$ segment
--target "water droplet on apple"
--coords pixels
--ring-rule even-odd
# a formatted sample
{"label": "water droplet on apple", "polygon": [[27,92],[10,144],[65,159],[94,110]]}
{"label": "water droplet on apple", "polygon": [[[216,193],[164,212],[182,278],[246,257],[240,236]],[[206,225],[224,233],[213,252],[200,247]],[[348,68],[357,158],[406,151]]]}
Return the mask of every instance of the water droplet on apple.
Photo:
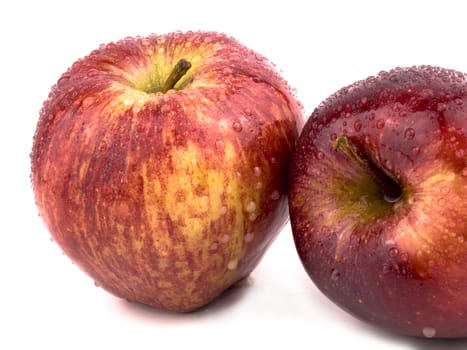
{"label": "water droplet on apple", "polygon": [[444,206],[446,203],[446,199],[442,197],[438,199],[437,202],[440,206]]}
{"label": "water droplet on apple", "polygon": [[355,131],[358,132],[360,131],[362,127],[362,123],[358,120],[356,122],[355,120],[354,127]]}
{"label": "water droplet on apple", "polygon": [[440,192],[445,195],[449,193],[450,192],[450,188],[446,186],[444,186],[440,188]]}
{"label": "water droplet on apple", "polygon": [[250,232],[251,233],[247,233],[244,238],[244,241],[247,242],[247,243],[252,241],[254,237],[254,234]]}
{"label": "water droplet on apple", "polygon": [[250,201],[246,206],[246,211],[251,213],[255,211],[257,207],[256,203],[254,201]]}
{"label": "water droplet on apple", "polygon": [[258,215],[255,213],[251,213],[249,216],[249,220],[253,222],[254,221],[255,221]]}
{"label": "water droplet on apple", "polygon": [[467,177],[467,167],[465,167],[462,171],[462,173],[461,171],[462,176]]}
{"label": "water droplet on apple", "polygon": [[238,260],[237,259],[233,259],[229,261],[227,267],[229,270],[233,270],[237,268],[238,264]]}
{"label": "water droplet on apple", "polygon": [[215,143],[215,148],[219,151],[223,150],[225,145],[224,141],[221,139],[217,139]]}
{"label": "water droplet on apple", "polygon": [[221,238],[220,240],[222,244],[223,242],[224,244],[230,241],[230,236],[226,234],[224,234]]}
{"label": "water droplet on apple", "polygon": [[340,278],[340,272],[336,269],[332,269],[331,274],[331,280],[335,282]]}
{"label": "water droplet on apple", "polygon": [[418,155],[420,152],[420,148],[416,146],[414,146],[411,150],[412,154],[414,155]]}
{"label": "water droplet on apple", "polygon": [[226,206],[225,205],[220,208],[220,213],[221,215],[225,215],[226,214],[228,210]]}
{"label": "water droplet on apple", "polygon": [[427,338],[433,338],[436,334],[436,329],[430,326],[425,326],[424,328],[423,326],[422,332],[423,336]]}
{"label": "water droplet on apple", "polygon": [[100,283],[96,281],[94,281],[95,288],[96,287],[100,287]]}
{"label": "water droplet on apple", "polygon": [[276,191],[273,191],[270,197],[273,201],[274,199],[274,201],[279,199],[280,197],[280,192],[278,190],[274,190]]}
{"label": "water droplet on apple", "polygon": [[246,108],[244,110],[244,114],[247,116],[252,116],[253,114],[251,110],[252,109]]}
{"label": "water droplet on apple", "polygon": [[217,250],[219,245],[218,242],[213,242],[210,246],[210,251],[215,251]]}
{"label": "water droplet on apple", "polygon": [[455,102],[457,105],[462,105],[463,104],[463,100],[461,98],[457,98],[456,97]]}
{"label": "water droplet on apple", "polygon": [[409,140],[413,139],[415,136],[415,130],[412,128],[407,128],[404,133],[404,137]]}
{"label": "water droplet on apple", "polygon": [[319,151],[316,156],[317,156],[317,159],[321,160],[325,158],[325,154],[323,152]]}
{"label": "water droplet on apple", "polygon": [[446,104],[441,102],[442,103],[438,103],[436,109],[438,112],[442,112],[446,110],[447,109],[447,105]]}
{"label": "water droplet on apple", "polygon": [[262,172],[261,173],[261,168],[256,166],[253,170],[254,170],[254,175],[258,177],[260,176]]}
{"label": "water droplet on apple", "polygon": [[455,154],[457,158],[463,158],[465,154],[466,153],[464,149],[459,149],[455,151]]}
{"label": "water droplet on apple", "polygon": [[393,247],[388,250],[388,254],[392,257],[396,257],[399,253],[399,250],[395,247]]}
{"label": "water droplet on apple", "polygon": [[236,121],[232,124],[232,126],[233,130],[237,132],[241,132],[243,128],[240,122]]}
{"label": "water droplet on apple", "polygon": [[384,166],[387,168],[385,169],[392,170],[393,166],[391,162],[389,161],[391,160],[385,160],[384,162]]}
{"label": "water droplet on apple", "polygon": [[385,128],[384,127],[385,123],[383,119],[379,119],[376,123],[376,127],[379,129]]}

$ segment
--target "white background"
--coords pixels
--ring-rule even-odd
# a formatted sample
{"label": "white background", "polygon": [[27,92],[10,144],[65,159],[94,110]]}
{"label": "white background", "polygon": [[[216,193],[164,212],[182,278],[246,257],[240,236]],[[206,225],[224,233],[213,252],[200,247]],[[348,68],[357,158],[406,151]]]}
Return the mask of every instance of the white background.
{"label": "white background", "polygon": [[35,208],[29,178],[29,154],[40,107],[59,76],[77,59],[86,55],[100,44],[130,36],[203,29],[225,32],[273,61],[296,91],[308,114],[325,98],[338,89],[355,81],[394,67],[424,64],[438,65],[467,72],[467,12],[462,1],[331,1],[313,2],[286,0],[252,1],[155,0],[99,1],[2,1],[0,8],[0,147],[1,156],[0,187],[1,222],[0,243],[0,349],[181,349],[189,347],[195,349],[261,348],[282,347],[309,349],[413,349],[418,350],[447,349],[467,349],[467,340],[435,341],[402,337],[378,330],[355,319],[339,309],[318,291],[306,275],[296,255],[289,226],[285,228],[249,279],[202,311],[189,314],[173,314],[120,300],[94,286],[93,282],[72,264],[50,240]]}

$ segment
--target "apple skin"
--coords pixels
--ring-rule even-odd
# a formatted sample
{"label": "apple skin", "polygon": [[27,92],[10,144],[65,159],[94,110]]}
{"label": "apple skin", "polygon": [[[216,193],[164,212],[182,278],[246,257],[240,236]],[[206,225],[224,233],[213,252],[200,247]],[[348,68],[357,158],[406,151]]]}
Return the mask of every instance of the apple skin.
{"label": "apple skin", "polygon": [[[467,337],[467,79],[466,74],[438,67],[421,66],[406,68],[398,68],[358,82],[335,93],[318,106],[306,122],[291,160],[289,180],[289,206],[291,223],[296,249],[307,273],[316,286],[332,301],[358,318],[387,330],[412,336],[450,338]],[[399,194],[390,196],[385,187],[398,187]],[[348,141],[347,147],[339,148],[339,142]],[[352,155],[355,150],[358,154],[353,160]]]}
{"label": "apple skin", "polygon": [[[230,286],[250,274],[288,219],[286,192],[287,172],[292,148],[304,123],[301,106],[288,86],[269,61],[226,35],[212,32],[177,32],[165,35],[131,38],[101,46],[86,57],[77,61],[57,82],[40,112],[31,155],[33,188],[39,212],[53,238],[68,257],[104,289],[117,296],[168,310],[187,312],[204,306]],[[167,91],[160,90],[180,59],[188,60],[192,67]]]}

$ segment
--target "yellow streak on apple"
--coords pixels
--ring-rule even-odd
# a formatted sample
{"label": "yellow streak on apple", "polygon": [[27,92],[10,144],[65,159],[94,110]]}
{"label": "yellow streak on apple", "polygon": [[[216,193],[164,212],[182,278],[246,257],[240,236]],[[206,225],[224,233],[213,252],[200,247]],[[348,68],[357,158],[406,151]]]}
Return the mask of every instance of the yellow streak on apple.
{"label": "yellow streak on apple", "polygon": [[[213,237],[207,240],[203,237],[206,220],[218,220],[223,213],[222,206],[235,209],[235,222],[230,233],[232,238],[229,242],[230,254],[230,260],[237,260],[241,258],[243,252],[242,235],[237,235],[235,231],[243,232],[243,207],[239,199],[239,184],[231,174],[211,169],[204,163],[201,151],[197,145],[188,144],[187,149],[173,149],[168,158],[173,160],[174,167],[170,176],[167,180],[166,189],[157,178],[150,179],[150,176],[144,176],[144,198],[148,217],[152,227],[157,227],[161,207],[165,208],[169,214],[171,219],[177,226],[186,240],[186,245],[179,248],[179,263],[187,266],[177,266],[186,271],[190,271],[189,260],[184,258],[185,252],[198,250],[201,242],[205,240],[200,265],[209,266],[212,262],[213,257],[209,250],[210,244],[220,237]],[[233,163],[235,158],[234,148],[230,143],[226,143],[225,150],[225,163]],[[157,251],[163,251],[162,247],[171,246],[170,237],[161,235],[159,241],[155,242]],[[209,193],[200,197],[195,193],[194,189],[199,186],[209,189]],[[229,184],[230,191],[226,197],[226,203],[221,202],[222,195],[226,193],[225,184]],[[219,277],[225,282],[232,278],[234,271]],[[184,193],[184,201],[176,202],[177,191]],[[204,271],[193,271],[195,280]],[[161,268],[166,269],[167,261],[162,263]],[[189,212],[190,217],[188,222],[184,221]],[[162,169],[161,173],[169,173]],[[148,171],[145,167],[143,174]],[[194,283],[191,288],[195,289]]]}

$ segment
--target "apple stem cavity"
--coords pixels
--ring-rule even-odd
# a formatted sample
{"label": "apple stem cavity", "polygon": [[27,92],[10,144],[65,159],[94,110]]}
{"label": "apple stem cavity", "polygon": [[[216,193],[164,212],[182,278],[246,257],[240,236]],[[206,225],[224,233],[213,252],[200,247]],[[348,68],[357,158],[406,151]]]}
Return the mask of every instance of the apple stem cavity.
{"label": "apple stem cavity", "polygon": [[342,135],[337,138],[334,144],[334,148],[342,153],[346,156],[356,165],[366,172],[375,182],[381,190],[383,199],[388,203],[396,203],[401,199],[403,192],[401,186],[385,171],[379,167],[370,159],[345,135]]}
{"label": "apple stem cavity", "polygon": [[162,93],[166,93],[166,92],[175,88],[175,86],[191,67],[191,63],[187,60],[183,58],[182,57],[175,65],[170,74],[166,80],[161,90]]}

